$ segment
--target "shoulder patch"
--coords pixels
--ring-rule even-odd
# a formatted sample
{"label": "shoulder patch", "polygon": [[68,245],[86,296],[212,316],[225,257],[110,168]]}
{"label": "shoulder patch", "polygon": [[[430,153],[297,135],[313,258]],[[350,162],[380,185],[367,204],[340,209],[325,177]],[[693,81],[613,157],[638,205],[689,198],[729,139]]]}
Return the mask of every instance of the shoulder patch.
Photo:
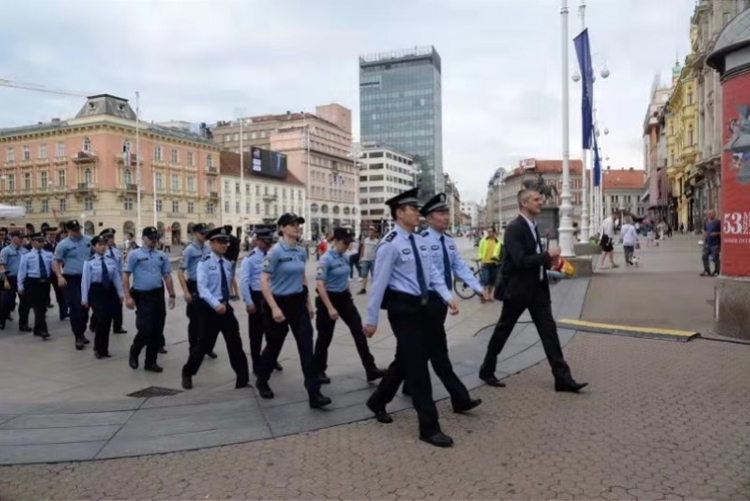
{"label": "shoulder patch", "polygon": [[397,233],[396,231],[391,231],[384,239],[385,241],[390,242],[396,237]]}
{"label": "shoulder patch", "polygon": [[210,255],[206,255],[206,256],[201,257],[201,261],[206,261],[210,259]]}
{"label": "shoulder patch", "polygon": [[444,235],[448,237],[453,238],[453,236],[450,232],[446,231],[445,233],[444,231]]}
{"label": "shoulder patch", "polygon": [[429,235],[429,231],[425,230],[425,231],[421,233],[422,238],[423,237],[427,237]]}
{"label": "shoulder patch", "polygon": [[246,256],[249,257],[253,256],[256,252],[255,248],[254,250],[253,250]]}
{"label": "shoulder patch", "polygon": [[90,256],[88,260],[90,261],[94,260],[96,256],[92,255],[93,256]]}

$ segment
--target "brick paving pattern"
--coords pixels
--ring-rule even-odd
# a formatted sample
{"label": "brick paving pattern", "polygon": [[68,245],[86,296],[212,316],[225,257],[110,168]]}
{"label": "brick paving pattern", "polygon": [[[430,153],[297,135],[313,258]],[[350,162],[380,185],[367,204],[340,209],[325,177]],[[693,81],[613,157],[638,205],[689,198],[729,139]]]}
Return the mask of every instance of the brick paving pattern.
{"label": "brick paving pattern", "polygon": [[506,389],[481,388],[473,393],[486,401],[473,416],[452,415],[447,401],[439,403],[444,430],[455,438],[458,446],[449,450],[437,449],[417,441],[414,411],[395,414],[395,423],[383,426],[371,420],[273,440],[189,452],[93,462],[5,467],[0,469],[0,498],[5,499],[461,499],[750,499],[750,347],[702,340],[684,344],[580,333],[565,349],[577,379],[591,382],[590,391],[581,395],[555,394],[546,362],[510,378]]}

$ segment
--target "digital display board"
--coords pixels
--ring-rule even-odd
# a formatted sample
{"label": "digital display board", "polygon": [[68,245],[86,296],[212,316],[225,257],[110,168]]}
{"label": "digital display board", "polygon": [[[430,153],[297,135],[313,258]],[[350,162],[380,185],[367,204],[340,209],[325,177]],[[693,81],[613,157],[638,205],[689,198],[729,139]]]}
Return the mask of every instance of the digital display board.
{"label": "digital display board", "polygon": [[255,147],[251,147],[251,152],[252,160],[251,165],[251,169],[255,172],[260,174],[278,178],[286,178],[287,174],[287,157],[285,154]]}

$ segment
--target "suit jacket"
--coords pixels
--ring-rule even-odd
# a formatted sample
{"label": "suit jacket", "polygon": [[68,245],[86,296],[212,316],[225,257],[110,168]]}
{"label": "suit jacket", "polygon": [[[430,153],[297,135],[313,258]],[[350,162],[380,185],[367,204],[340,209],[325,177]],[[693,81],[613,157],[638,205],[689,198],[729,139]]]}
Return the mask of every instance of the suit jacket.
{"label": "suit jacket", "polygon": [[540,270],[547,270],[551,267],[552,259],[548,252],[537,253],[537,241],[542,249],[541,242],[537,229],[535,236],[531,231],[527,221],[520,215],[508,225],[505,232],[503,251],[501,257],[502,268],[501,275],[504,288],[504,299],[522,301],[528,303],[534,300],[535,296],[541,291],[549,298],[549,284],[546,272],[542,274],[542,278],[540,281]]}

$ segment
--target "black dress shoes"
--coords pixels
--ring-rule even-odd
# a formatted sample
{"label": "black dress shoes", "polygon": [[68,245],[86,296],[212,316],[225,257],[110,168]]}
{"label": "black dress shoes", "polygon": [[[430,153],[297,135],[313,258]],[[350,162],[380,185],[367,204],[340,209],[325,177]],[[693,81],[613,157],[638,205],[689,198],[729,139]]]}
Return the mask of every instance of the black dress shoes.
{"label": "black dress shoes", "polygon": [[206,353],[207,356],[212,359],[216,359],[218,356],[215,352],[211,351]]}
{"label": "black dress shoes", "polygon": [[75,341],[75,346],[78,351],[79,349],[79,351],[84,349],[84,344],[85,344],[82,338],[76,338]]}
{"label": "black dress shoes", "polygon": [[86,345],[90,344],[90,341],[84,334],[81,338],[83,342],[84,345]]}
{"label": "black dress shoes", "polygon": [[487,385],[494,387],[506,387],[506,384],[501,381],[493,374],[488,376],[484,376],[480,374],[479,378],[484,381]]}
{"label": "black dress shoes", "polygon": [[275,361],[274,370],[281,372],[282,370],[283,372],[283,368],[278,361],[276,363]]}
{"label": "black dress shoes", "polygon": [[150,364],[145,364],[144,366],[144,370],[150,372],[159,373],[163,372],[163,368],[156,363],[152,363]]}
{"label": "black dress shoes", "polygon": [[376,420],[381,423],[385,424],[389,424],[393,422],[392,416],[386,412],[384,408],[375,408],[368,398],[366,405],[375,415]]}
{"label": "black dress shoes", "polygon": [[127,334],[128,331],[124,329],[118,329],[113,331],[113,334]]}
{"label": "black dress shoes", "polygon": [[570,379],[555,382],[555,391],[560,392],[565,392],[578,393],[582,389],[589,385],[586,383],[579,383],[571,378]]}
{"label": "black dress shoes", "polygon": [[138,354],[134,353],[132,349],[131,348],[129,355],[129,365],[133,370],[138,369],[139,363],[139,358]]}
{"label": "black dress shoes", "polygon": [[100,359],[103,358],[103,355],[98,352],[99,351],[94,350],[94,355],[96,359]]}
{"label": "black dress shoes", "polygon": [[325,373],[326,372],[321,372],[316,376],[320,384],[330,384],[331,380],[330,379]]}
{"label": "black dress shoes", "polygon": [[332,403],[332,400],[328,397],[326,397],[319,392],[315,392],[309,396],[309,404],[310,408],[315,409],[320,409]]}
{"label": "black dress shoes", "polygon": [[236,383],[235,388],[235,389],[239,389],[250,388],[251,386],[249,382],[247,380],[246,382]]}
{"label": "black dress shoes", "polygon": [[255,386],[258,391],[261,398],[268,399],[274,399],[274,394],[269,385],[267,381],[257,381]]}
{"label": "black dress shoes", "polygon": [[49,339],[51,337],[49,333],[48,332],[44,332],[40,334],[40,337],[45,341]]}
{"label": "black dress shoes", "polygon": [[469,411],[477,407],[482,404],[482,399],[470,399],[469,401],[460,405],[452,407],[455,413],[464,413]]}
{"label": "black dress shoes", "polygon": [[368,383],[375,381],[384,377],[385,375],[385,370],[376,367],[371,369],[367,370],[366,374],[366,378]]}
{"label": "black dress shoes", "polygon": [[183,389],[188,390],[192,389],[193,388],[192,377],[188,375],[182,375],[182,385]]}
{"label": "black dress shoes", "polygon": [[19,331],[24,332],[31,332],[33,329],[27,325],[24,325],[19,327]]}
{"label": "black dress shoes", "polygon": [[169,352],[164,348],[166,347],[161,347],[158,349],[158,353],[161,354],[166,354]]}
{"label": "black dress shoes", "polygon": [[441,432],[437,432],[429,435],[420,435],[420,440],[421,440],[431,445],[438,447],[446,448],[451,447],[454,445],[453,439],[447,435]]}

